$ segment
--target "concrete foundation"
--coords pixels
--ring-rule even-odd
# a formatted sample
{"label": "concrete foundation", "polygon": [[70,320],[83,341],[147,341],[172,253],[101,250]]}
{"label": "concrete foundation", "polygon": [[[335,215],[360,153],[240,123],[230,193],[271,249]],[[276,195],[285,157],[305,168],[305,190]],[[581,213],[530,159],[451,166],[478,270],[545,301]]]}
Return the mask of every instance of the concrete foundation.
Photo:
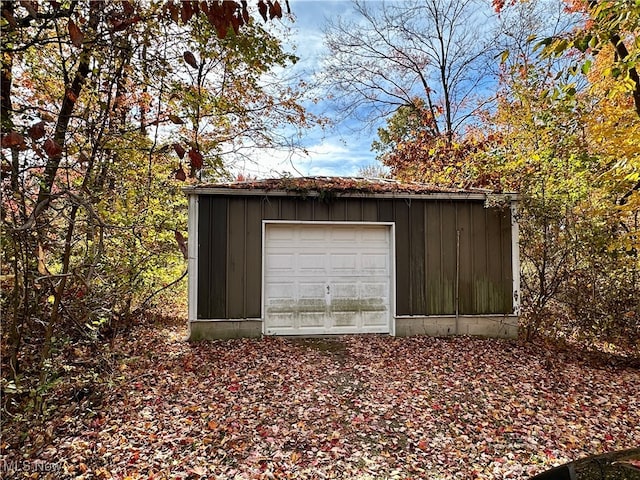
{"label": "concrete foundation", "polygon": [[[464,335],[498,338],[517,338],[519,317],[515,315],[485,315],[481,316],[452,316],[400,317],[396,318],[395,331],[397,337],[418,335],[435,336]],[[219,320],[190,322],[189,341],[195,341],[213,339],[252,338],[262,337],[262,321],[258,319],[249,319],[245,320]]]}
{"label": "concrete foundation", "polygon": [[194,341],[214,339],[251,338],[262,337],[262,320],[216,320],[214,321],[201,321],[191,322],[190,327],[189,340]]}
{"label": "concrete foundation", "polygon": [[519,317],[514,315],[487,315],[477,316],[450,316],[402,317],[396,318],[396,336],[405,336],[422,335],[433,336],[466,335],[499,338],[517,338]]}

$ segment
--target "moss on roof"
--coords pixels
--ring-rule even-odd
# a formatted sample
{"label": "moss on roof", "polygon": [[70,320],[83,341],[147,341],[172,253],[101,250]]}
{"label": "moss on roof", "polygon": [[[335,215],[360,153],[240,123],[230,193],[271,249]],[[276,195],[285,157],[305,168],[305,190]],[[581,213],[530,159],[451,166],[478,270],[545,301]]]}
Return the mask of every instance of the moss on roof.
{"label": "moss on roof", "polygon": [[304,193],[319,192],[348,193],[374,194],[379,193],[413,193],[417,194],[440,193],[468,193],[481,194],[500,193],[491,190],[476,188],[463,189],[411,182],[401,182],[389,179],[354,177],[336,177],[317,176],[313,177],[289,177],[221,183],[211,183],[194,185],[194,190],[215,188],[247,190],[283,191]]}

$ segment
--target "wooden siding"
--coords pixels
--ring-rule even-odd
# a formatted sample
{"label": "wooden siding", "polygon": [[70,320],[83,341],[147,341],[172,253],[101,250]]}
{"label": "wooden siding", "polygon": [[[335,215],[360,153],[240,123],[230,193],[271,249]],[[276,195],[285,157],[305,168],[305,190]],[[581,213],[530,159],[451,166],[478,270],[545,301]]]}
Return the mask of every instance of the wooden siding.
{"label": "wooden siding", "polygon": [[456,314],[456,292],[459,298],[458,314],[512,314],[511,220],[509,209],[500,210],[484,208],[483,202],[478,200],[452,200],[361,198],[339,198],[327,199],[294,197],[201,195],[199,199],[198,254],[198,299],[197,314],[199,319],[221,318],[234,319],[261,317],[262,220],[395,222],[396,266],[396,316],[451,315]]}
{"label": "wooden siding", "polygon": [[197,296],[198,300],[197,311],[198,318],[225,318],[227,314],[226,288],[227,284],[227,216],[229,201],[225,198],[220,198],[210,201],[201,197],[199,204],[199,214],[198,237],[199,241],[198,256],[198,275]]}

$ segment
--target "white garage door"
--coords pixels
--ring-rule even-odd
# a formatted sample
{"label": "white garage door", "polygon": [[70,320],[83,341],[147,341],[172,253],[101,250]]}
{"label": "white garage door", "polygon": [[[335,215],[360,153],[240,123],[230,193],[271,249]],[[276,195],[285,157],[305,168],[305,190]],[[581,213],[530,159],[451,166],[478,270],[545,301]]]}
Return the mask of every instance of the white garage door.
{"label": "white garage door", "polygon": [[265,335],[302,335],[368,333],[389,333],[390,317],[390,290],[391,260],[390,227],[386,225],[286,224],[267,224],[265,228],[264,309]]}

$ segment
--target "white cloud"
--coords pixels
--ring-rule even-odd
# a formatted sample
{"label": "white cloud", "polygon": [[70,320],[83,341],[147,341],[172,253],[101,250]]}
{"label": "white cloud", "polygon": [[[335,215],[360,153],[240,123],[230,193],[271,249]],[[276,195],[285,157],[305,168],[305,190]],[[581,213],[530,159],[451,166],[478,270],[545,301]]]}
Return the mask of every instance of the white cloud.
{"label": "white cloud", "polygon": [[[241,173],[261,178],[275,177],[285,174],[296,176],[356,176],[360,168],[376,163],[375,154],[369,149],[374,136],[371,131],[356,133],[359,128],[356,122],[347,121],[328,131],[318,127],[305,132],[303,137],[295,142],[301,145],[307,152],[273,149],[256,149],[243,152],[245,158],[235,163],[231,170],[235,174]],[[325,53],[324,38],[322,30],[326,18],[348,15],[352,8],[351,2],[347,0],[289,0],[292,12],[293,22],[286,18],[282,20],[283,29],[275,22],[268,23],[266,28],[274,28],[282,34],[288,25],[292,29],[284,34],[285,50],[294,52],[301,60],[293,67],[289,67],[282,72],[284,77],[299,74],[309,79],[321,68],[322,57]],[[316,103],[308,102],[310,112],[321,115],[330,113],[333,108],[330,99],[321,99]],[[285,128],[279,134],[287,138],[289,129]]]}
{"label": "white cloud", "polygon": [[375,162],[374,155],[362,145],[341,141],[337,136],[321,140],[306,147],[307,154],[271,149],[254,150],[247,156],[252,160],[245,160],[236,164],[232,170],[236,174],[250,175],[260,178],[276,177],[285,174],[295,176],[356,176],[360,168]]}

